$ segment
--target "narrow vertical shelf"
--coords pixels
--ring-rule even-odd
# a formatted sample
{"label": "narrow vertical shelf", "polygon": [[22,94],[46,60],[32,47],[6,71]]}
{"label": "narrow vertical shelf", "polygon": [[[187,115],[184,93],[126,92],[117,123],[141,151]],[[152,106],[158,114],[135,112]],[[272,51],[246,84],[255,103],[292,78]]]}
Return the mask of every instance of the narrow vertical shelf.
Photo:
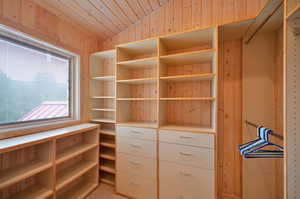
{"label": "narrow vertical shelf", "polygon": [[[99,168],[106,168],[102,160],[109,160],[111,169],[114,169],[115,161],[115,133],[116,113],[117,109],[116,100],[116,86],[117,82],[116,73],[116,58],[117,60],[116,50],[110,50],[108,51],[98,52],[91,55],[91,75],[91,87],[90,96],[92,96],[90,103],[90,111],[91,121],[97,123],[101,125],[99,132],[99,139],[100,143],[99,148],[99,154],[98,158],[99,164]],[[109,175],[115,175],[108,171],[112,170],[104,170],[99,173],[105,172]]]}

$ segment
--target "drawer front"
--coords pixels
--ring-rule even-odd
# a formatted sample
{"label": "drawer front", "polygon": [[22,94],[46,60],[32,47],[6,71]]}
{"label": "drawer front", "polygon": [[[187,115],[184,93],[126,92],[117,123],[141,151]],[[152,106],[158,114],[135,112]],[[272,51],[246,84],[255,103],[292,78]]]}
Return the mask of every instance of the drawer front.
{"label": "drawer front", "polygon": [[178,165],[178,164],[169,163],[162,161],[160,163],[160,197],[162,199],[170,199],[168,198],[177,199],[215,199],[215,173],[213,170],[209,170]]}
{"label": "drawer front", "polygon": [[191,166],[195,167],[199,167],[205,169],[214,169],[214,149],[195,147],[182,145],[165,143],[159,143],[159,156],[160,160],[162,160]]}
{"label": "drawer front", "polygon": [[150,180],[139,177],[127,175],[126,173],[121,173],[117,175],[116,183],[116,188],[117,192],[125,195],[135,199],[156,199],[157,197],[157,185],[156,180]]}
{"label": "drawer front", "polygon": [[148,141],[135,139],[130,139],[132,138],[118,136],[116,140],[117,142],[117,152],[121,152],[137,156],[147,157],[152,158],[156,158],[156,151],[157,145],[156,147],[156,142],[152,141]]}
{"label": "drawer front", "polygon": [[129,137],[134,139],[138,139],[153,140],[153,141],[157,139],[157,131],[156,129],[140,128],[131,127],[125,126],[117,126],[117,132],[118,136],[122,136]]}
{"label": "drawer front", "polygon": [[210,148],[214,148],[214,135],[210,134],[204,134],[196,133],[184,132],[174,131],[164,130],[160,130],[159,135],[159,140],[160,142],[175,143],[185,145],[195,146],[202,147]]}
{"label": "drawer front", "polygon": [[117,171],[121,173],[127,173],[131,176],[140,176],[143,178],[151,179],[156,180],[157,174],[157,160],[155,159],[146,158],[134,156],[122,153],[118,153],[117,156],[117,162],[116,167],[117,165]]}

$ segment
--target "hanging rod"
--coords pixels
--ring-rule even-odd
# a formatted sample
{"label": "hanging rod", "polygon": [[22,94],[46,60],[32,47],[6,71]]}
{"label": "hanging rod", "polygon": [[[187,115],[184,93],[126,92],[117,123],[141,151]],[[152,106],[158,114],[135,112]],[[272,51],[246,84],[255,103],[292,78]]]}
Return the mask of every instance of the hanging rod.
{"label": "hanging rod", "polygon": [[[280,135],[272,132],[270,135],[271,135],[282,140],[283,140],[283,136]],[[246,120],[245,123],[249,125],[257,128],[258,127],[260,126]]]}
{"label": "hanging rod", "polygon": [[255,36],[264,26],[272,17],[279,9],[283,4],[283,1],[281,1],[279,5],[263,20],[261,24],[258,25],[258,26],[250,36],[245,42],[245,44],[249,44],[250,42]]}

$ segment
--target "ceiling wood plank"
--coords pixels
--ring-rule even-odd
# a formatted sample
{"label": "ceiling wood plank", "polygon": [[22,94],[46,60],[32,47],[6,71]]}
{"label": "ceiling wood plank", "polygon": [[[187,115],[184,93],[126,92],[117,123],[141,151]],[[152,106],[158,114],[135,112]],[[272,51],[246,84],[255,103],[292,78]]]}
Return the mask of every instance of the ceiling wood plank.
{"label": "ceiling wood plank", "polygon": [[116,16],[127,26],[133,23],[127,16],[128,15],[125,15],[123,11],[114,0],[102,0],[102,1],[112,12],[115,16]]}
{"label": "ceiling wood plank", "polygon": [[89,2],[91,2],[96,8],[107,16],[117,27],[121,30],[125,29],[127,26],[123,23],[122,22],[118,17],[113,14],[109,8],[105,6],[105,4],[101,1],[103,0],[89,0]]}
{"label": "ceiling wood plank", "polygon": [[160,3],[159,0],[149,0],[150,4],[152,8],[152,10],[155,10],[160,7]]}
{"label": "ceiling wood plank", "polygon": [[121,31],[115,24],[114,25],[110,19],[109,19],[100,11],[92,4],[89,1],[75,0],[81,8],[85,10],[88,13],[94,17],[97,21],[102,23],[106,28],[113,32],[113,34],[115,34],[120,31]]}
{"label": "ceiling wood plank", "polygon": [[160,4],[160,6],[161,6],[168,2],[170,0],[159,0]]}
{"label": "ceiling wood plank", "polygon": [[123,1],[127,1],[127,2],[131,8],[132,8],[139,18],[140,19],[146,15],[146,14],[143,9],[140,5],[138,1],[139,0],[125,0]]}
{"label": "ceiling wood plank", "polygon": [[148,0],[139,0],[139,2],[141,6],[144,10],[144,11],[146,14],[147,15],[151,13],[153,11],[151,6]]}
{"label": "ceiling wood plank", "polygon": [[120,8],[122,8],[122,9],[126,14],[132,22],[138,21],[139,19],[137,15],[129,5],[127,1],[123,0],[116,0],[116,1]]}
{"label": "ceiling wood plank", "polygon": [[93,25],[88,22],[71,10],[66,8],[65,6],[56,0],[35,0],[36,3],[42,7],[43,7],[50,11],[59,17],[60,17],[69,22],[75,26],[80,27],[79,25],[83,26],[86,29],[90,31],[92,31],[87,34],[92,35],[92,33],[96,33],[100,35],[98,36],[104,38],[102,35],[102,31],[100,31]]}
{"label": "ceiling wood plank", "polygon": [[97,21],[87,13],[77,4],[72,0],[59,0],[60,2],[64,4],[71,9],[73,9],[75,13],[76,13],[81,16],[85,19],[89,21],[91,23],[96,26],[107,36],[111,36],[113,33],[107,29],[106,30],[105,26]]}

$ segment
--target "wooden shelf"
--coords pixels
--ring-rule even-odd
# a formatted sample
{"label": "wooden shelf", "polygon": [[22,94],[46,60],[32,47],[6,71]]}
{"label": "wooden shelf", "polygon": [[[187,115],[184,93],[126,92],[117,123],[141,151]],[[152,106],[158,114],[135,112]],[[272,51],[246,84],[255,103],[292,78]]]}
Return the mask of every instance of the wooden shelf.
{"label": "wooden shelf", "polygon": [[0,179],[0,189],[4,188],[11,185],[21,181],[36,174],[48,169],[51,167],[52,167],[52,163],[49,161],[36,161],[34,162],[30,162],[30,163],[6,170],[3,172],[1,172]]}
{"label": "wooden shelf", "polygon": [[111,59],[116,57],[116,50],[114,49],[112,50],[108,50],[100,52],[93,53],[91,56],[97,57],[103,59]]}
{"label": "wooden shelf", "polygon": [[117,98],[118,101],[141,101],[154,100],[158,100],[158,98]]}
{"label": "wooden shelf", "polygon": [[113,151],[109,152],[100,152],[100,158],[101,158],[109,160],[115,161],[116,159],[115,155]]}
{"label": "wooden shelf", "polygon": [[187,81],[204,80],[209,80],[214,78],[215,74],[213,73],[204,73],[206,74],[201,74],[185,75],[180,75],[170,76],[160,77],[161,80],[168,81],[177,81],[175,82]]}
{"label": "wooden shelf", "polygon": [[124,122],[120,123],[117,123],[117,125],[124,126],[138,127],[149,128],[156,128],[158,127],[158,123],[152,122]]}
{"label": "wooden shelf", "polygon": [[207,50],[202,50],[189,52],[179,53],[171,55],[161,56],[160,59],[164,64],[176,66],[174,65],[187,65],[203,63],[208,62],[212,62],[214,54],[214,49],[209,49]]}
{"label": "wooden shelf", "polygon": [[90,110],[95,111],[101,111],[114,112],[116,111],[116,109],[102,108],[93,108]]}
{"label": "wooden shelf", "polygon": [[67,191],[61,195],[55,198],[62,199],[82,199],[84,198],[97,187],[97,184],[95,183],[90,182],[82,180],[82,181],[74,186],[73,186]]}
{"label": "wooden shelf", "polygon": [[144,67],[151,68],[156,67],[158,62],[158,58],[156,57],[152,57],[148,58],[145,58],[139,59],[128,61],[119,62],[117,63],[118,67],[122,67],[135,68],[140,68]]}
{"label": "wooden shelf", "polygon": [[103,172],[100,177],[100,182],[101,182],[114,186],[115,184],[115,178],[113,174],[105,173]]}
{"label": "wooden shelf", "polygon": [[70,148],[69,148],[62,152],[58,154],[57,155],[56,164],[59,164],[70,159],[87,151],[97,146],[97,144],[79,144],[81,145],[76,145]]}
{"label": "wooden shelf", "polygon": [[90,79],[94,80],[109,81],[113,81],[115,78],[115,76],[101,76],[97,77],[93,77]]}
{"label": "wooden shelf", "polygon": [[93,161],[81,161],[77,164],[73,165],[70,167],[61,171],[57,174],[57,177],[56,190],[58,190],[62,188],[66,185],[73,181],[79,177],[83,175],[88,171],[97,165],[97,162]]}
{"label": "wooden shelf", "polygon": [[210,128],[205,128],[194,126],[195,127],[191,126],[185,126],[179,125],[165,124],[167,125],[163,125],[159,128],[162,130],[167,130],[184,131],[190,132],[203,133],[212,134],[216,134],[215,130],[214,130]]}
{"label": "wooden shelf", "polygon": [[90,98],[97,99],[113,99],[117,97],[113,96],[93,96]]}
{"label": "wooden shelf", "polygon": [[116,173],[114,166],[115,165],[100,165],[100,169],[99,167],[100,171],[104,171],[109,173],[114,174]]}
{"label": "wooden shelf", "polygon": [[116,148],[115,141],[112,139],[108,139],[100,141],[100,146],[104,146],[110,148]]}
{"label": "wooden shelf", "polygon": [[48,189],[40,185],[33,185],[35,186],[31,186],[23,191],[20,192],[12,196],[11,198],[16,199],[31,199],[35,198],[42,199],[46,199],[52,195],[54,190]]}
{"label": "wooden shelf", "polygon": [[177,97],[175,98],[160,98],[160,100],[169,101],[167,100],[171,101],[172,99],[172,101],[176,100],[189,101],[212,101],[216,99],[213,97],[200,97],[184,98]]}
{"label": "wooden shelf", "polygon": [[96,119],[91,119],[92,122],[98,122],[111,123],[115,123],[116,121],[112,119],[100,118]]}
{"label": "wooden shelf", "polygon": [[114,136],[116,135],[115,130],[109,129],[100,129],[99,133],[100,131],[100,134]]}
{"label": "wooden shelf", "polygon": [[157,78],[140,78],[138,79],[132,79],[122,80],[118,80],[117,83],[121,83],[132,84],[144,84],[155,83],[157,82]]}

